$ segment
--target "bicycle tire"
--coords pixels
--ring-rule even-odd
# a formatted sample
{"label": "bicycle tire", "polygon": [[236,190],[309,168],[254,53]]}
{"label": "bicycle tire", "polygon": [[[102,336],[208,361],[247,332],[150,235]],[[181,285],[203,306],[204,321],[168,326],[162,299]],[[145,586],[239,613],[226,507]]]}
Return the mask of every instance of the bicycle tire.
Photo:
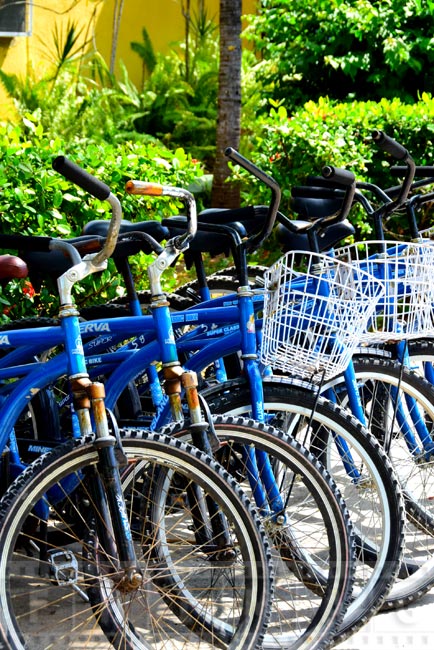
{"label": "bicycle tire", "polygon": [[[168,436],[142,432],[140,438],[124,439],[124,450],[128,459],[129,487],[125,490],[130,520],[138,526],[133,532],[145,577],[139,591],[125,594],[115,587],[117,570],[114,560],[98,548],[95,536],[95,520],[101,515],[92,505],[92,481],[85,481],[87,473],[93,474],[99,458],[91,441],[72,441],[41,457],[25,470],[11,486],[0,502],[0,547],[2,551],[0,562],[0,640],[8,649],[39,648],[49,645],[86,648],[155,648],[174,636],[190,648],[226,647],[241,650],[260,646],[272,596],[267,540],[259,519],[236,483],[217,463],[194,448]],[[140,505],[144,502],[142,474],[162,467],[192,480],[215,499],[230,523],[236,550],[232,563],[209,563],[199,547],[192,551],[187,508],[176,510],[168,504],[166,513],[175,541],[166,540],[179,554],[183,538],[189,553],[176,564],[179,592],[194,607],[194,618],[186,612],[182,621],[164,604],[154,579],[158,574],[158,566],[147,565],[146,545],[153,544],[141,529]],[[43,520],[33,508],[46,500],[46,494],[54,495],[54,487],[58,487],[62,498],[50,503],[50,516],[46,534]],[[89,561],[98,558],[99,564],[89,572]],[[95,593],[108,595],[103,607]],[[67,490],[67,480],[74,486],[73,490]],[[108,565],[104,574],[102,557]],[[139,483],[131,482],[132,472]],[[173,609],[179,608],[179,599]]]}
{"label": "bicycle tire", "polygon": [[[350,446],[354,456],[364,468],[365,475],[372,481],[371,487],[368,482],[365,489],[356,485],[337,462],[336,456],[328,460],[306,439],[301,440],[323,463],[330,472],[347,505],[354,528],[359,537],[358,559],[355,580],[355,595],[335,636],[336,641],[344,640],[369,620],[379,609],[393,585],[399,570],[403,545],[404,507],[391,464],[375,439],[349,414],[335,405],[314,394],[309,384],[273,378],[264,380],[264,404],[265,414],[271,414],[273,424],[293,437],[305,437],[307,426],[314,430],[317,438],[321,430],[343,437]],[[216,386],[202,392],[213,413],[230,413],[234,416],[248,415],[251,402],[250,391],[245,381],[239,380]],[[373,560],[369,548],[360,543],[361,534],[377,544],[381,550]],[[371,517],[369,524],[372,528],[364,527],[362,518],[368,511]],[[374,561],[374,567],[368,567]],[[360,503],[362,496],[365,502]],[[365,563],[363,555],[367,556]]]}
{"label": "bicycle tire", "polygon": [[[262,649],[325,648],[330,643],[340,625],[352,593],[353,551],[349,546],[348,512],[335,485],[320,463],[297,442],[274,428],[240,418],[218,416],[213,419],[213,428],[221,445],[217,456],[228,472],[232,473],[250,499],[254,500],[243,453],[247,441],[249,448],[265,452],[275,468],[280,467],[278,475],[280,494],[286,505],[278,514],[286,520],[279,523],[271,513],[264,513],[264,504],[255,500],[269,539],[274,569],[274,598],[271,616],[263,642]],[[191,436],[190,430],[181,424],[174,424],[167,429],[170,435],[188,441]],[[128,430],[130,435],[140,434],[140,429]]]}
{"label": "bicycle tire", "polygon": [[[94,320],[132,315],[129,306],[129,299],[126,295],[112,299],[106,305],[97,305],[81,308],[80,313],[85,320]],[[199,284],[197,280],[193,280],[178,287],[175,292],[168,293],[167,297],[172,309],[176,311],[183,311],[201,302],[199,290]],[[230,294],[236,293],[239,285],[236,268],[232,266],[208,276],[207,281],[208,287],[213,297],[226,293]],[[150,306],[152,297],[149,290],[137,291],[138,298],[143,313],[150,313]],[[249,275],[253,281],[256,276],[263,277],[267,267],[259,266],[249,266]]]}
{"label": "bicycle tire", "polygon": [[[374,350],[371,354],[355,355],[353,361],[360,394],[365,407],[369,428],[386,450],[404,495],[407,519],[403,560],[399,578],[388,595],[382,609],[397,609],[414,602],[434,586],[434,508],[432,498],[434,494],[434,465],[432,456],[414,455],[405,442],[405,429],[410,425],[411,432],[418,438],[412,415],[413,408],[417,408],[418,417],[432,438],[434,433],[434,391],[431,385],[415,373],[383,355],[376,356]],[[328,383],[335,391],[340,401],[345,404],[346,391],[342,377],[336,377]],[[403,426],[397,422],[394,406],[396,402],[393,392],[398,390],[403,410]]]}
{"label": "bicycle tire", "polygon": [[419,339],[413,339],[407,342],[407,350],[409,357],[409,361],[410,369],[412,370],[424,378],[431,383],[433,383],[431,378],[427,377],[424,366],[427,362],[432,366],[434,363],[434,338],[423,338]]}
{"label": "bicycle tire", "polygon": [[[239,284],[237,267],[231,265],[212,274],[207,277],[207,284],[210,291],[215,294],[228,293],[236,293]],[[199,300],[199,284],[197,280],[193,280],[177,288],[176,292],[178,296],[191,299],[197,296],[196,301]],[[251,285],[254,286],[257,279],[262,280],[268,267],[260,265],[254,265],[248,264],[248,274]]]}

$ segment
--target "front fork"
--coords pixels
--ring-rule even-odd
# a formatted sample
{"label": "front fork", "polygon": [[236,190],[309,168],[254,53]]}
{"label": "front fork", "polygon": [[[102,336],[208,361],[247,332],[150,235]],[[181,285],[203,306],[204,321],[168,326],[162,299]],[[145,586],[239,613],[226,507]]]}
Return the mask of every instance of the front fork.
{"label": "front fork", "polygon": [[[238,288],[238,305],[240,312],[240,325],[242,358],[244,366],[244,372],[248,380],[250,389],[253,419],[265,423],[263,384],[257,357],[257,342],[254,310],[252,297],[253,293],[248,286]],[[280,524],[284,522],[284,511],[285,507],[270,459],[267,453],[262,450],[245,445],[243,453],[255,501],[263,515],[269,515],[271,510],[272,518]]]}
{"label": "front fork", "polygon": [[[198,385],[196,373],[192,371],[186,371],[176,362],[164,364],[163,370],[164,384],[165,391],[168,396],[174,421],[182,421],[183,417],[181,395],[183,389],[184,391],[189,412],[191,438],[194,445],[212,457],[220,445],[218,439],[213,432],[211,423],[204,420],[198,393]],[[214,550],[220,558],[230,556],[232,543],[226,520],[214,500],[207,496],[204,501],[200,488],[195,483],[189,483],[186,488],[188,500],[195,523],[194,529],[197,543],[208,547],[210,551]]]}
{"label": "front fork", "polygon": [[138,565],[122,488],[118,459],[115,448],[119,441],[110,433],[104,401],[105,393],[103,384],[96,382],[91,382],[87,375],[70,379],[75,411],[78,416],[83,436],[92,433],[91,412],[94,420],[95,436],[94,445],[99,457],[97,478],[100,482],[101,488],[93,492],[98,495],[98,515],[104,517],[104,523],[98,534],[108,539],[102,546],[108,550],[115,541],[120,572],[117,588],[125,592],[137,589],[142,582],[142,574]]}

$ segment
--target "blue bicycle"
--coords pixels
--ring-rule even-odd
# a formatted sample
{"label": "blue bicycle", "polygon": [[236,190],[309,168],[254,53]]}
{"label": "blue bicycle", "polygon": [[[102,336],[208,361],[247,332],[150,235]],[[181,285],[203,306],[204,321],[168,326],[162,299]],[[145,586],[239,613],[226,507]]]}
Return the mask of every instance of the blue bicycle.
{"label": "blue bicycle", "polygon": [[[430,560],[432,555],[431,514],[431,474],[430,451],[432,447],[431,422],[433,418],[433,398],[432,389],[399,364],[393,363],[384,356],[380,358],[365,354],[355,358],[343,377],[331,380],[322,386],[320,390],[327,390],[326,395],[343,404],[349,404],[360,420],[368,425],[393,459],[406,495],[407,512],[411,522],[408,529],[406,559],[402,566],[400,580],[391,591],[386,602],[388,606],[399,606],[428,590],[433,582]],[[228,329],[219,331],[213,328],[202,335],[202,350],[185,340],[178,342],[178,349],[195,354],[188,362],[193,369],[202,370],[220,354],[227,355],[235,350],[237,345],[246,353],[241,347],[241,338],[236,339],[237,334],[230,334]],[[212,407],[223,412],[250,413],[255,402],[246,383],[240,389],[237,383],[214,387],[205,392],[207,399],[211,399]],[[224,231],[224,224],[209,223],[210,216],[207,212],[198,227],[205,233]],[[228,241],[236,244],[236,235],[230,211],[216,214],[228,225]],[[317,452],[325,459],[330,453],[330,444],[324,436],[317,436],[315,440],[323,440]],[[312,224],[292,224],[298,238],[304,233],[313,231]],[[357,477],[357,468],[348,455],[345,460],[347,476]],[[415,463],[414,450],[418,442],[423,444],[422,463]],[[281,404],[282,411],[288,410],[286,403],[291,400],[282,393],[274,401]],[[239,283],[242,287],[247,285],[246,266],[239,265],[244,270]],[[189,309],[191,322],[198,322],[200,317],[195,314],[198,307]],[[245,239],[239,246],[237,259],[242,259],[242,248],[249,249]],[[424,547],[424,554],[412,559],[418,546]],[[219,303],[214,301],[203,306],[205,310]],[[206,352],[212,349],[214,357],[205,358]],[[261,309],[262,298],[258,295],[256,303]],[[207,347],[213,338],[216,342],[214,348]],[[226,296],[222,301],[229,305],[232,300]],[[238,304],[238,297],[233,296],[232,305]],[[180,319],[184,324],[189,321],[181,314]],[[242,224],[247,229],[252,223],[248,221]],[[354,179],[347,175],[346,180],[353,184]],[[255,355],[256,349],[250,348],[249,353]],[[241,405],[239,394],[244,391]],[[426,570],[418,571],[422,564]],[[171,219],[164,223],[169,227]],[[273,407],[271,419],[277,407]],[[311,403],[316,399],[314,394]]]}
{"label": "blue bicycle", "polygon": [[[355,260],[359,267],[370,270],[380,278],[389,278],[389,296],[366,338],[370,341],[402,341],[383,352],[376,349],[366,348],[354,357],[349,376],[337,378],[324,384],[328,397],[348,405],[361,421],[366,423],[387,451],[393,463],[404,491],[409,522],[406,545],[410,552],[419,546],[418,562],[425,565],[426,573],[418,575],[417,566],[404,563],[403,570],[409,574],[409,579],[397,583],[387,601],[390,607],[400,606],[426,592],[432,585],[432,571],[431,566],[433,525],[431,502],[434,477],[432,469],[433,438],[432,389],[406,368],[417,368],[417,363],[424,363],[425,377],[429,377],[430,365],[427,353],[431,343],[412,339],[432,330],[432,285],[429,274],[432,267],[430,244],[422,243],[413,219],[412,233],[417,235],[415,243],[402,243],[384,248],[385,243],[379,242],[380,255],[367,257],[366,244],[356,245],[344,249],[344,261]],[[348,213],[346,209],[330,219],[340,225],[340,233],[332,223],[327,233],[329,219],[324,217],[342,207],[343,190],[317,187],[322,184],[315,179],[315,187],[298,188],[295,193],[297,208],[305,214],[314,212],[324,240],[329,246],[335,244],[333,229],[339,234],[351,232],[344,221]],[[377,210],[372,210],[366,198],[360,192],[357,199],[372,214],[378,237],[383,235],[382,220],[395,209],[400,208],[410,212],[414,206],[423,204],[425,197],[416,195],[407,202],[406,198],[413,179],[414,163],[406,150],[381,134],[375,134],[383,139],[384,148],[406,163],[404,184],[394,190],[395,200],[374,186],[359,183],[363,189],[372,191],[383,201]],[[289,231],[280,231],[287,247],[292,248],[292,237]],[[390,351],[398,361],[391,361]],[[341,251],[336,250],[331,255],[339,255]],[[352,199],[345,204],[352,205]]]}

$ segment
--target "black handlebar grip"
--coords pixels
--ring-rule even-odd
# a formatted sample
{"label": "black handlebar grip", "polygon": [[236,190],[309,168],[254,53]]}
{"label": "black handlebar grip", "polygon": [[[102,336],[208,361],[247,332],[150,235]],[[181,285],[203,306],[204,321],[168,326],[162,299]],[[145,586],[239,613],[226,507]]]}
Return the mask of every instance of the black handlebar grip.
{"label": "black handlebar grip", "polygon": [[67,179],[83,189],[99,200],[106,200],[111,192],[110,188],[104,183],[87,172],[64,156],[58,156],[52,161],[52,168],[62,175]]}
{"label": "black handlebar grip", "polygon": [[355,175],[351,171],[344,169],[340,168],[336,168],[332,166],[325,166],[322,170],[322,174],[325,179],[338,183],[345,186],[349,186],[355,183]]}
{"label": "black handlebar grip", "polygon": [[372,137],[374,141],[380,148],[388,153],[397,160],[401,160],[407,158],[409,154],[408,153],[407,149],[380,130],[374,130],[372,133]]}

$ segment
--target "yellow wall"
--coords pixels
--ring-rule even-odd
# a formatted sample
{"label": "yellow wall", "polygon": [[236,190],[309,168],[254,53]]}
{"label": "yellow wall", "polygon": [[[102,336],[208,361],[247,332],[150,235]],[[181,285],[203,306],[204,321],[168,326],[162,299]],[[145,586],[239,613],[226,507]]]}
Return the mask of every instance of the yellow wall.
{"label": "yellow wall", "polygon": [[[31,37],[19,36],[12,39],[6,38],[0,38],[0,63],[1,69],[8,73],[12,73],[24,78],[33,69],[38,77],[50,68],[50,55],[54,49],[52,36],[55,24],[61,29],[63,24],[65,29],[69,20],[78,21],[85,30],[93,11],[100,4],[100,10],[103,4],[87,0],[37,0],[32,9],[32,33]],[[12,115],[11,104],[8,100],[5,92],[0,84],[0,113],[2,117]]]}
{"label": "yellow wall", "polygon": [[[182,16],[180,0],[149,0],[143,1],[125,0],[117,56],[117,60],[122,60],[125,64],[134,83],[140,83],[141,75],[141,65],[139,57],[131,50],[130,43],[134,41],[142,42],[142,28],[146,27],[155,51],[164,53],[169,47],[171,42],[182,40],[184,36],[184,20]],[[114,0],[105,0],[98,22],[96,30],[96,37],[97,47],[107,61],[110,57],[110,50]],[[206,5],[208,16],[218,22],[219,0],[206,0]],[[242,4],[244,13],[253,12],[257,0],[243,0]],[[196,0],[191,0],[191,10],[196,10]]]}
{"label": "yellow wall", "polygon": [[[56,24],[58,30],[65,29],[69,20],[76,21],[83,29],[81,40],[94,34],[94,44],[109,64],[110,57],[115,0],[37,0],[33,7],[32,33],[30,37],[17,37],[13,39],[0,38],[0,68],[8,73],[14,73],[23,77],[32,69],[39,75],[50,68],[49,55],[54,51],[53,31]],[[183,39],[184,21],[181,11],[181,0],[124,0],[124,4],[118,42],[116,61],[122,60],[127,67],[131,80],[136,84],[141,83],[142,65],[139,56],[132,51],[130,45],[132,41],[142,41],[142,28],[146,27],[155,51],[166,52],[171,42]],[[13,116],[13,111],[4,91],[0,84],[0,117]],[[209,16],[218,18],[219,0],[205,0]],[[243,12],[248,13],[254,11],[256,0],[243,0]],[[196,0],[191,0],[191,8],[196,9]]]}

